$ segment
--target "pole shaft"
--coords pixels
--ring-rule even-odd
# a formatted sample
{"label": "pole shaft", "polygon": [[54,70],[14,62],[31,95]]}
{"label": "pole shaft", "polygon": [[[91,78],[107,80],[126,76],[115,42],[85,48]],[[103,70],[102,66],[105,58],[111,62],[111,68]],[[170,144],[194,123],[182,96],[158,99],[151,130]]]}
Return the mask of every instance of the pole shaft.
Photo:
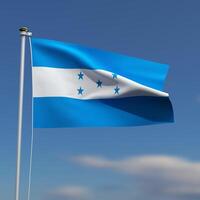
{"label": "pole shaft", "polygon": [[22,130],[22,125],[23,107],[23,99],[24,81],[24,74],[25,56],[25,48],[26,36],[21,34],[21,52],[20,67],[20,71],[19,88],[19,93],[18,118],[18,126],[17,143],[17,154],[16,171],[16,181],[15,196],[15,200],[19,200],[20,186],[20,173],[21,155],[21,148]]}

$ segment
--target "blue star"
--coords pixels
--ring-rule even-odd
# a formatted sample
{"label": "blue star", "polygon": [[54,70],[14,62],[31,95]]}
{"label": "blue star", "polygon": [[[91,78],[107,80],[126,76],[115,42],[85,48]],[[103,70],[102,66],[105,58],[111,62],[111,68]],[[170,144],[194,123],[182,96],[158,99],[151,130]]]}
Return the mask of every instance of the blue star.
{"label": "blue star", "polygon": [[115,93],[113,94],[119,94],[119,91],[120,89],[117,85],[114,89],[114,91]]}
{"label": "blue star", "polygon": [[79,95],[83,95],[83,92],[84,90],[81,86],[78,90],[77,88],[78,94]]}
{"label": "blue star", "polygon": [[113,79],[117,79],[117,74],[113,73],[112,72],[112,77]]}
{"label": "blue star", "polygon": [[81,71],[78,75],[78,79],[80,80],[81,78],[83,81],[83,77],[84,75]]}
{"label": "blue star", "polygon": [[102,87],[102,81],[99,80],[95,83],[97,84],[97,88]]}

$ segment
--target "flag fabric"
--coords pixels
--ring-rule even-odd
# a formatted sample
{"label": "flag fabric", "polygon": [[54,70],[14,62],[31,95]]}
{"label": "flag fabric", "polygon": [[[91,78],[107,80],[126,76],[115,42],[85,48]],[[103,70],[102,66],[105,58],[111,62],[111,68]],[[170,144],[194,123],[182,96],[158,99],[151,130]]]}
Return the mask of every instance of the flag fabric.
{"label": "flag fabric", "polygon": [[144,60],[123,55],[75,44],[67,43],[44,39],[31,38],[32,57],[33,107],[33,120],[35,128],[54,128],[69,127],[128,126],[133,126],[153,124],[168,122],[173,122],[173,110],[168,94],[163,91],[164,83],[168,70],[168,65]]}

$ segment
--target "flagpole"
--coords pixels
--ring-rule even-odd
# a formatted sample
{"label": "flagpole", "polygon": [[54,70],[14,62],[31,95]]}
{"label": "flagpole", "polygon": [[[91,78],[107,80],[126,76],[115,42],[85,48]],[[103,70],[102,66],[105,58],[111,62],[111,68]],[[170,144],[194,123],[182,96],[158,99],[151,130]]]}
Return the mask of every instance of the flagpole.
{"label": "flagpole", "polygon": [[31,34],[28,29],[27,27],[23,27],[19,29],[20,33],[21,41],[21,51],[20,66],[20,70],[19,89],[19,93],[18,112],[18,124],[17,143],[17,150],[16,169],[16,181],[15,196],[15,200],[19,200],[20,181],[20,173],[21,155],[21,147],[22,129],[22,123],[23,105],[23,99],[24,81],[24,74],[25,56],[25,46],[26,38],[27,36],[31,36]]}

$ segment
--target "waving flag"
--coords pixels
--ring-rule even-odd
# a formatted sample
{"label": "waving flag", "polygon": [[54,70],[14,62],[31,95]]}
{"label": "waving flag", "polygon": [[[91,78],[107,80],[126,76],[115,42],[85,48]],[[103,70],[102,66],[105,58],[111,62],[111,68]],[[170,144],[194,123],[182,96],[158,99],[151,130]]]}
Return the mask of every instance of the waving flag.
{"label": "waving flag", "polygon": [[167,93],[163,92],[164,81],[166,77],[168,69],[168,65],[143,60],[118,54],[74,44],[65,43],[51,40],[31,38],[32,50],[32,59],[33,65],[32,69],[33,87],[33,115],[34,127],[39,128],[80,127],[103,126],[131,126],[144,125],[168,122],[173,122],[173,110]]}

